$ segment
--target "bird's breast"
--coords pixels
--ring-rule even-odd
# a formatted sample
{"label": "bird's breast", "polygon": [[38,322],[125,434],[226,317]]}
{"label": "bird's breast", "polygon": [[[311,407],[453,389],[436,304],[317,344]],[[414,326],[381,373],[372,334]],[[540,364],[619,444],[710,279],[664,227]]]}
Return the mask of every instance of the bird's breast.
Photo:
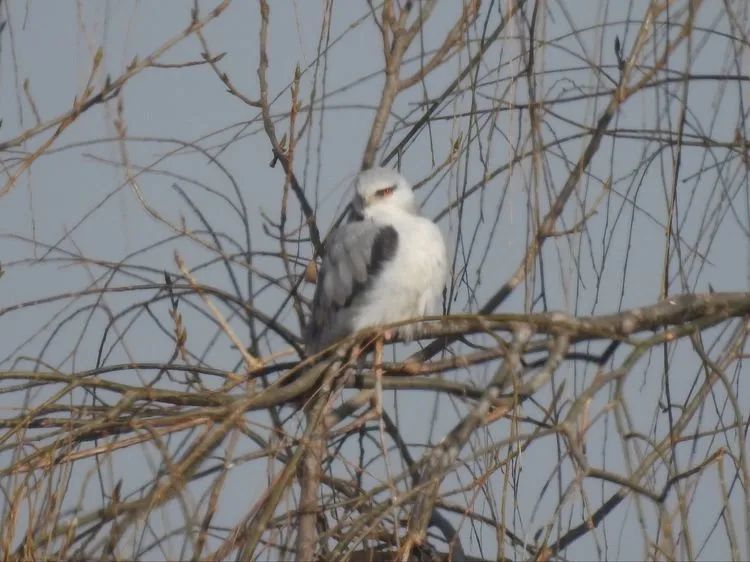
{"label": "bird's breast", "polygon": [[446,273],[446,251],[441,232],[435,224],[422,217],[412,216],[405,220],[391,223],[398,233],[398,246],[393,258],[384,265],[366,297],[365,301],[356,321],[356,329],[374,325],[391,323],[422,316],[435,312],[435,307],[443,289]]}

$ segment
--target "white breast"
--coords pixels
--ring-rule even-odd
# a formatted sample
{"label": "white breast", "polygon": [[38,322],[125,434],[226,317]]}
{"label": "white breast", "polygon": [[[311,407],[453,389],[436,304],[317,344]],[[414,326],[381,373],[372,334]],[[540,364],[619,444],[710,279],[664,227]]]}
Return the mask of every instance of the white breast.
{"label": "white breast", "polygon": [[353,328],[357,330],[367,327],[402,321],[438,312],[438,305],[445,282],[447,267],[446,249],[442,234],[437,226],[428,219],[405,212],[394,213],[389,212],[387,216],[372,216],[373,221],[391,224],[398,232],[398,245],[395,257],[385,264],[367,295],[367,303],[359,310],[353,323]]}

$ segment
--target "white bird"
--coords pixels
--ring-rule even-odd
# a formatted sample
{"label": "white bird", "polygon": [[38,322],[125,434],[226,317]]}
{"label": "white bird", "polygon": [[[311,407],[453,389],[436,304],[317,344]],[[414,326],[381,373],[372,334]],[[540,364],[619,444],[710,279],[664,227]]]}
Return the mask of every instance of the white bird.
{"label": "white bird", "polygon": [[[355,181],[355,195],[351,205],[349,221],[337,228],[327,243],[305,338],[308,352],[315,352],[341,338],[360,330],[419,317],[435,312],[444,287],[447,270],[446,248],[441,231],[435,223],[419,214],[412,188],[404,177],[395,170],[379,167],[360,172]],[[399,330],[403,337],[409,338],[414,330],[408,328]]]}

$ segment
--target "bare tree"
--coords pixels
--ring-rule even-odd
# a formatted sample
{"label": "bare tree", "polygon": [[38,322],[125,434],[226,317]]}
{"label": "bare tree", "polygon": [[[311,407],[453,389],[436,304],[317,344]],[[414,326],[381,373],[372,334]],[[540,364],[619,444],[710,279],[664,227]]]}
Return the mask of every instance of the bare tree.
{"label": "bare tree", "polygon": [[[0,112],[2,260],[0,283],[0,456],[0,548],[4,559],[219,559],[358,560],[747,559],[750,554],[748,335],[750,318],[750,210],[747,103],[750,8],[744,0],[677,0],[616,2],[391,0],[341,3],[195,1],[192,6],[60,3],[48,11],[18,2],[2,2]],[[358,356],[379,331],[359,332],[314,355],[305,354],[301,336],[327,235],[343,217],[351,174],[377,164],[397,166],[413,181],[426,215],[436,219],[450,244],[451,272],[441,316],[413,320],[417,341],[388,344],[384,357]],[[54,49],[43,42],[74,29],[69,43]],[[79,76],[57,72],[73,59]]]}

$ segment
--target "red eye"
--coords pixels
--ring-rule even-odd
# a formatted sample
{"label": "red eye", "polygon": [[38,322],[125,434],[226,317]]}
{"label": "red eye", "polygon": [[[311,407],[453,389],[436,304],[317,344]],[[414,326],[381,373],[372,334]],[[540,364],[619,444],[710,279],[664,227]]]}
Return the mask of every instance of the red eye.
{"label": "red eye", "polygon": [[394,184],[393,186],[387,187],[376,191],[376,196],[381,197],[389,196],[390,195],[395,191],[396,187]]}

